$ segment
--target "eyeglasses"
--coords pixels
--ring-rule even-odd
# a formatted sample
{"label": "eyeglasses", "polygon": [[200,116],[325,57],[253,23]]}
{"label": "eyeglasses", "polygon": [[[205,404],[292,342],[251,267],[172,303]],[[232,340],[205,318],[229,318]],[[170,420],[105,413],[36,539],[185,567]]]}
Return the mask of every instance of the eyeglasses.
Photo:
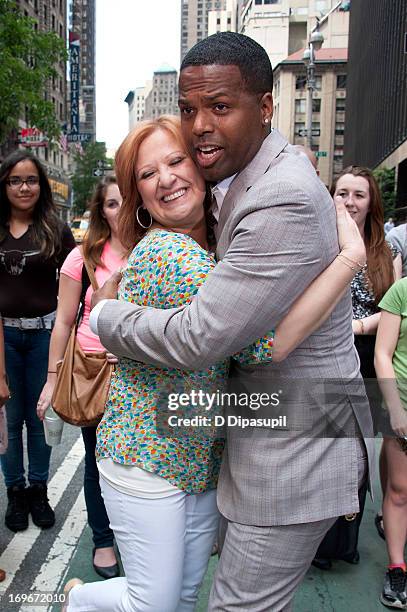
{"label": "eyeglasses", "polygon": [[20,177],[12,177],[6,181],[9,186],[16,189],[21,188],[24,183],[30,188],[35,187],[39,185],[39,178],[37,177],[29,177],[25,180]]}

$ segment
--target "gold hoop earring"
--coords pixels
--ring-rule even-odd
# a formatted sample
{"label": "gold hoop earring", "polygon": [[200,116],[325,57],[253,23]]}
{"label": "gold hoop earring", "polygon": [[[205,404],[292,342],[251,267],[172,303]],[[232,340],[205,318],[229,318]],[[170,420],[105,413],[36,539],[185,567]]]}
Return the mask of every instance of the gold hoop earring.
{"label": "gold hoop earring", "polygon": [[144,207],[140,206],[136,209],[136,218],[139,225],[144,229],[148,229],[152,226],[153,220],[149,212],[145,209],[148,213],[150,217],[150,222],[147,226],[142,223],[139,218],[139,211]]}

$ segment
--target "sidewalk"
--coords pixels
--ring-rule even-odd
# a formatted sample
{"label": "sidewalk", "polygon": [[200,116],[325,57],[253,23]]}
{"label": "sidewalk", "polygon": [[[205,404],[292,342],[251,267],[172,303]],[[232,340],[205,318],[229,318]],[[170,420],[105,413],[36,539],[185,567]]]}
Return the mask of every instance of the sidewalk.
{"label": "sidewalk", "polygon": [[[332,571],[324,572],[314,568],[310,569],[295,599],[294,612],[382,612],[386,609],[378,600],[382,585],[387,558],[385,544],[378,536],[374,524],[376,509],[380,507],[381,495],[378,480],[375,484],[375,501],[373,505],[368,495],[360,534],[359,549],[361,559],[359,566],[351,565],[344,562],[335,562]],[[91,562],[92,548],[91,536],[87,527],[80,539],[64,583],[70,578],[76,576],[88,582],[100,579],[93,571]],[[216,558],[212,558],[202,587],[196,612],[206,612],[209,593],[213,575],[216,565]],[[241,612],[245,612],[243,605]],[[59,610],[54,607],[53,612]]]}

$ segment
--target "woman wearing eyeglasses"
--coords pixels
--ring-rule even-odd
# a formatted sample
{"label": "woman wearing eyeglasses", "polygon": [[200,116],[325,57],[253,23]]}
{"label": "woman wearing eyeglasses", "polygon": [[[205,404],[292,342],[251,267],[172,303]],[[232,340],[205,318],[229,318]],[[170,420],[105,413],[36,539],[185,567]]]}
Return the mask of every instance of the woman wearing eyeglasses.
{"label": "woman wearing eyeglasses", "polygon": [[[4,160],[0,170],[0,308],[3,319],[6,367],[11,397],[6,403],[9,441],[7,453],[1,456],[1,464],[7,490],[8,502],[5,519],[6,526],[14,532],[27,529],[29,512],[36,526],[44,528],[51,527],[56,520],[47,498],[47,483],[51,448],[46,444],[42,422],[37,418],[36,407],[39,395],[47,377],[48,351],[51,331],[55,317],[58,289],[58,272],[67,254],[75,245],[70,229],[59,220],[53,200],[49,183],[43,167],[35,156],[24,151],[16,151]],[[28,472],[28,488],[25,474],[23,451],[23,426],[25,422],[27,432]]]}

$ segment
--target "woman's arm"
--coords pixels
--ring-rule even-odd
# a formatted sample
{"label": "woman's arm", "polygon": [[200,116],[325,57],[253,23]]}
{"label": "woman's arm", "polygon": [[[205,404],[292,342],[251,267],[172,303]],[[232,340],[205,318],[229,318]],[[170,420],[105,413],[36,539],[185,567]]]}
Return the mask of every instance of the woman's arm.
{"label": "woman's arm", "polygon": [[394,352],[396,348],[399,336],[401,320],[401,316],[386,311],[382,311],[377,333],[374,362],[379,385],[383,395],[384,400],[390,415],[391,422],[391,426],[396,435],[401,436],[407,436],[407,412],[403,406],[397,386],[396,378],[392,362]]}
{"label": "woman's arm", "polygon": [[[356,335],[375,335],[377,331],[381,315],[381,313],[379,312],[364,318],[360,319],[353,319],[352,323],[353,333]],[[394,282],[402,278],[402,266],[401,255],[399,254],[393,259]]]}
{"label": "woman's arm", "polygon": [[2,322],[0,316],[0,407],[6,403],[9,398],[10,393],[9,390],[6,377],[5,360],[4,342],[3,327]]}
{"label": "woman's arm", "polygon": [[379,312],[364,318],[360,319],[352,319],[352,325],[353,333],[356,335],[374,335],[376,334],[381,315],[381,313]]}
{"label": "woman's arm", "polygon": [[278,325],[275,331],[273,350],[273,361],[278,362],[283,360],[300,344],[328,318],[342,297],[350,282],[361,265],[365,264],[366,256],[364,244],[359,231],[355,223],[347,212],[343,202],[336,202],[338,236],[341,252],[333,261],[311,284],[297,300],[284,318]]}
{"label": "woman's arm", "polygon": [[393,261],[394,277],[394,282],[402,278],[402,260],[400,252],[394,259]]}
{"label": "woman's arm", "polygon": [[72,327],[76,317],[79,305],[81,292],[81,283],[71,278],[64,274],[60,274],[58,304],[55,325],[52,332],[49,351],[48,372],[47,379],[40,396],[37,407],[37,415],[42,420],[50,403],[56,382],[56,365],[59,360],[63,359],[64,354]]}

